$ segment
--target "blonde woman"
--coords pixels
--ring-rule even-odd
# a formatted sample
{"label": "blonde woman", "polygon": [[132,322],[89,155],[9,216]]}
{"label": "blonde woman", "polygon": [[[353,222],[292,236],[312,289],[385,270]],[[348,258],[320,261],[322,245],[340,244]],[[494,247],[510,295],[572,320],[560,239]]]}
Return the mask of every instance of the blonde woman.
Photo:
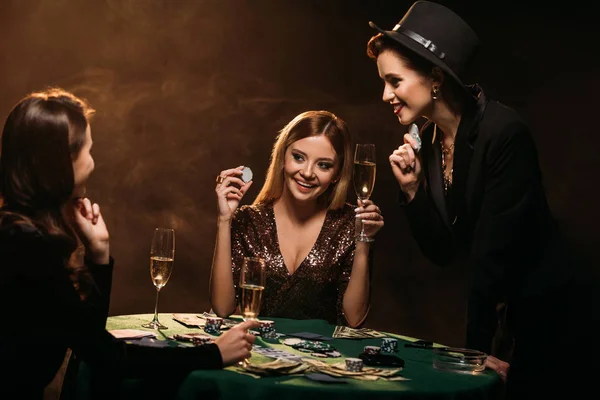
{"label": "blonde woman", "polygon": [[364,322],[368,312],[370,301],[369,256],[372,243],[354,241],[356,220],[363,220],[366,234],[374,236],[384,224],[380,209],[371,201],[360,202],[358,208],[345,202],[351,179],[353,161],[351,138],[344,121],[327,111],[307,111],[297,116],[282,129],[274,145],[266,181],[252,205],[239,206],[239,202],[251,186],[252,181],[246,183],[240,178],[243,166],[222,171],[217,179],[216,193],[218,202],[218,228],[210,282],[210,300],[214,311],[221,316],[227,316],[235,312],[239,296],[239,275],[244,256],[253,256],[265,259],[267,267],[267,280],[262,301],[261,316],[303,319],[323,319],[329,322],[358,326]]}

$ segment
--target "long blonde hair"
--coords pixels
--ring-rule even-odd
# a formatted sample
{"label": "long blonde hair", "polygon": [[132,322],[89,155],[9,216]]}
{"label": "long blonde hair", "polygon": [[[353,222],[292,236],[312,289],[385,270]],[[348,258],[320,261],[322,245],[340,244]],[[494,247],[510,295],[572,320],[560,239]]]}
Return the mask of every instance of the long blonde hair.
{"label": "long blonde hair", "polygon": [[329,209],[335,209],[340,208],[345,204],[352,173],[352,160],[351,137],[345,122],[329,111],[307,111],[298,115],[280,131],[272,150],[270,163],[265,183],[253,203],[255,205],[272,201],[277,199],[283,194],[284,178],[283,172],[286,151],[291,144],[303,138],[323,135],[330,141],[336,153],[340,167],[337,182],[332,184],[322,196],[327,196],[327,204]]}

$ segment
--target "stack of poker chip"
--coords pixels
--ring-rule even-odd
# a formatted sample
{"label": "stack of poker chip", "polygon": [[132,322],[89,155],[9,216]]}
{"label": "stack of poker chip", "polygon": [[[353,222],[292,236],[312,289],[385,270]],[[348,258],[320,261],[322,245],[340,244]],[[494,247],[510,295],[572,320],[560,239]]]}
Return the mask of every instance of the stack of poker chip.
{"label": "stack of poker chip", "polygon": [[260,326],[258,329],[262,338],[267,339],[277,339],[277,334],[276,330],[274,326],[274,321],[266,320],[260,320]]}
{"label": "stack of poker chip", "polygon": [[325,353],[335,351],[335,348],[328,344],[318,341],[303,340],[292,346],[294,348],[300,351],[306,352],[310,353],[317,352]]}
{"label": "stack of poker chip", "polygon": [[207,344],[212,343],[212,338],[208,337],[193,337],[192,339],[192,343],[196,346],[201,346]]}
{"label": "stack of poker chip", "polygon": [[220,334],[220,328],[222,324],[222,318],[218,317],[207,317],[204,329],[205,332],[212,335],[216,335]]}
{"label": "stack of poker chip", "polygon": [[393,353],[398,351],[398,344],[397,339],[393,338],[383,338],[382,341],[381,346],[381,350],[384,352],[389,353]]}
{"label": "stack of poker chip", "polygon": [[354,372],[358,372],[362,371],[363,367],[363,360],[359,358],[346,358],[345,360],[346,366],[346,370],[349,371]]}
{"label": "stack of poker chip", "polygon": [[369,354],[374,355],[380,354],[381,348],[377,346],[364,346],[364,350],[363,350],[365,354]]}

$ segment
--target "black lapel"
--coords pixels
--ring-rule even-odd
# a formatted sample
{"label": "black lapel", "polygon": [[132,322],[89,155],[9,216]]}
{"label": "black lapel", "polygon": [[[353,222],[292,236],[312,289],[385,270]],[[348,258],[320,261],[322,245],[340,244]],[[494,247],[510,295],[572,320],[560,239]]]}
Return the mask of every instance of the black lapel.
{"label": "black lapel", "polygon": [[422,155],[428,160],[427,167],[427,175],[429,178],[429,190],[433,201],[442,219],[448,228],[451,230],[451,226],[448,213],[445,197],[443,179],[441,169],[441,147],[439,139],[439,131],[436,138],[433,134],[435,124],[429,123],[423,130],[423,139],[427,141],[427,144],[422,148],[429,153]]}
{"label": "black lapel", "polygon": [[460,219],[465,218],[466,208],[466,194],[469,169],[476,139],[479,133],[479,122],[485,109],[486,101],[482,91],[477,86],[475,88],[477,95],[477,103],[472,107],[465,111],[461,119],[455,141],[452,183],[452,189],[451,194],[454,207],[453,225]]}

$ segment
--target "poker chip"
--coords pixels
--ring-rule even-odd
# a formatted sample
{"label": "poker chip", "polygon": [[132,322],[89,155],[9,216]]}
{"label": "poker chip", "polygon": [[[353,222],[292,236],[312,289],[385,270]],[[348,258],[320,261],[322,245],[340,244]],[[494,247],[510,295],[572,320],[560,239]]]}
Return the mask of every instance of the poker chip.
{"label": "poker chip", "polygon": [[283,344],[293,347],[293,346],[298,344],[298,343],[302,342],[302,339],[294,338],[283,339]]}
{"label": "poker chip", "polygon": [[248,167],[244,167],[242,170],[242,172],[241,179],[246,183],[252,180],[253,176],[253,174],[252,170]]}
{"label": "poker chip", "polygon": [[393,338],[383,338],[382,341],[381,347],[381,351],[389,353],[397,352],[398,350],[398,344],[397,339]]}
{"label": "poker chip", "polygon": [[346,366],[346,370],[349,371],[354,372],[358,372],[362,371],[363,367],[363,360],[359,358],[346,358],[345,360]]}
{"label": "poker chip", "polygon": [[318,341],[300,340],[302,341],[290,346],[300,351],[319,352],[323,353],[336,350],[331,345]]}
{"label": "poker chip", "polygon": [[421,148],[422,144],[421,138],[420,138],[419,134],[419,130],[417,125],[413,123],[413,124],[410,125],[409,129],[409,133],[411,137],[415,139],[417,143],[417,147],[414,151],[419,152]]}
{"label": "poker chip", "polygon": [[364,349],[364,353],[369,354],[379,354],[381,350],[381,348],[377,346],[365,346]]}

